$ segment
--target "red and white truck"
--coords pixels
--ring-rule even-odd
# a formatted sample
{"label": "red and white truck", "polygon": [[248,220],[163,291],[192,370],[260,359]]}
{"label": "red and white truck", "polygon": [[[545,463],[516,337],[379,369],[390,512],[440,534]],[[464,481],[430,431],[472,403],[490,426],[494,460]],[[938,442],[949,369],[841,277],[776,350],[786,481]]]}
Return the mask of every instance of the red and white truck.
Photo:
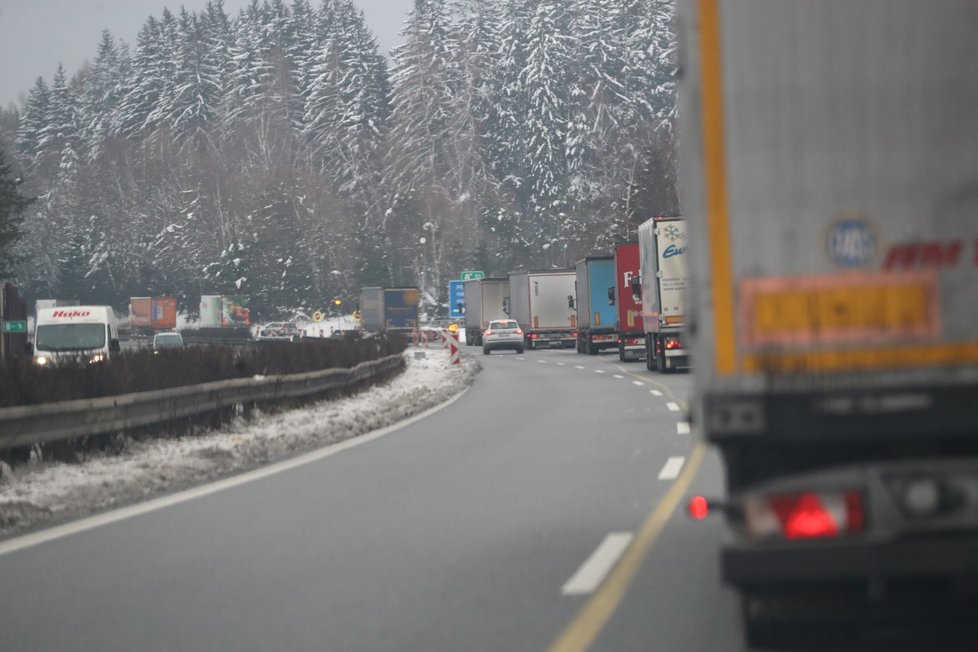
{"label": "red and white truck", "polygon": [[639,242],[625,242],[614,245],[615,285],[608,289],[609,300],[617,309],[616,330],[618,334],[618,343],[619,359],[623,361],[640,359],[645,356],[645,332],[643,321],[641,297],[633,292],[633,279],[640,279]]}

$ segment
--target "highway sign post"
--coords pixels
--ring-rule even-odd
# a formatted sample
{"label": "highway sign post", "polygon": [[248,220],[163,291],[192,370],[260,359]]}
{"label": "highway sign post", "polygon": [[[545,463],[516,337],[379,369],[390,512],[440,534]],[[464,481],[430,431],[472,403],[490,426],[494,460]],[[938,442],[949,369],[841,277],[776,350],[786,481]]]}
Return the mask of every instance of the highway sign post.
{"label": "highway sign post", "polygon": [[473,280],[485,278],[485,271],[474,271],[470,270],[461,272],[460,277],[460,281]]}
{"label": "highway sign post", "polygon": [[464,280],[449,280],[449,317],[454,319],[463,318],[465,307]]}
{"label": "highway sign post", "polygon": [[2,333],[27,333],[27,322],[23,320],[14,320],[12,321],[6,321],[2,322]]}

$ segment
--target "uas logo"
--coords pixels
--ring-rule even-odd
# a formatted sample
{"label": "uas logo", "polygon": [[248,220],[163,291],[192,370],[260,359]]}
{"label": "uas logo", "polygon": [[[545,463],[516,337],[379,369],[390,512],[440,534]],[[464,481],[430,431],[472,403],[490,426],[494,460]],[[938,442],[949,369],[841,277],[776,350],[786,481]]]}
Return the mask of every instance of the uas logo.
{"label": "uas logo", "polygon": [[869,221],[861,217],[845,217],[836,221],[829,227],[826,237],[826,247],[829,258],[838,266],[846,268],[851,268],[864,266],[876,259],[879,248],[879,239],[875,229]]}

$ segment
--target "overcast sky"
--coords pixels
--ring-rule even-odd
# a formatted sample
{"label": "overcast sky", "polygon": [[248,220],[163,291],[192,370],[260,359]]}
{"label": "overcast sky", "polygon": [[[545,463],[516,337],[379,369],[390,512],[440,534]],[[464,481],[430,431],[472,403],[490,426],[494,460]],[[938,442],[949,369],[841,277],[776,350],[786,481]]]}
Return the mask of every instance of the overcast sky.
{"label": "overcast sky", "polygon": [[[69,76],[78,70],[84,61],[94,59],[102,30],[108,28],[114,36],[134,46],[139,29],[150,14],[158,16],[167,5],[175,12],[182,5],[189,11],[200,11],[208,0],[0,0],[0,106],[6,107],[12,102],[19,102],[38,76],[43,76],[49,83],[59,62],[64,63]],[[353,0],[364,11],[369,25],[385,53],[398,43],[404,18],[413,4],[412,0]],[[251,0],[224,0],[225,11],[232,17]],[[312,0],[313,7],[318,7],[320,0]]]}

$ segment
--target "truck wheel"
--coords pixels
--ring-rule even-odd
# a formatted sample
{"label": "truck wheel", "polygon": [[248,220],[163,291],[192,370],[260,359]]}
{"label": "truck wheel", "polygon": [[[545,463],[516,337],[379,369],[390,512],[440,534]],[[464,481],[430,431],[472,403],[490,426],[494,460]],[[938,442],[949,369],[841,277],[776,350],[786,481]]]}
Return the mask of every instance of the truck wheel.
{"label": "truck wheel", "polygon": [[532,350],[534,349],[533,342],[532,340],[526,340],[525,344],[525,348],[528,350]]}
{"label": "truck wheel", "polygon": [[473,339],[474,341],[473,335],[467,331],[466,332],[466,345],[470,347],[473,343]]}
{"label": "truck wheel", "polygon": [[482,351],[483,351],[483,355],[489,355],[491,350],[486,347],[484,345]]}
{"label": "truck wheel", "polygon": [[654,336],[648,335],[647,336],[645,347],[646,349],[646,358],[645,358],[647,370],[652,372],[657,370],[654,341]]}
{"label": "truck wheel", "polygon": [[517,354],[522,354],[524,351],[523,347],[520,347],[516,349]]}
{"label": "truck wheel", "polygon": [[656,360],[657,372],[665,374],[668,370],[666,364],[666,359],[664,351],[660,351],[656,353]]}
{"label": "truck wheel", "polygon": [[619,359],[622,363],[626,361],[626,356],[624,344],[620,344],[619,347]]}

